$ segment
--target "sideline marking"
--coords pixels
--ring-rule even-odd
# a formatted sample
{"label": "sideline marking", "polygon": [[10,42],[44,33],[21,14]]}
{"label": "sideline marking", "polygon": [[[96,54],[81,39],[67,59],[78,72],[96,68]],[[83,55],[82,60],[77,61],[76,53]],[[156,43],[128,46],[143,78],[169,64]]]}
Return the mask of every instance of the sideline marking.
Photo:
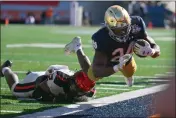
{"label": "sideline marking", "polygon": [[72,104],[67,106],[61,107],[56,108],[42,111],[43,112],[38,112],[30,114],[18,116],[18,118],[31,118],[48,117],[56,117],[70,114],[86,110],[91,108],[98,107],[111,104],[114,103],[120,102],[122,101],[131,99],[139,97],[146,95],[155,93],[161,91],[162,91],[168,87],[168,84],[162,84],[164,85],[160,85],[152,87],[139,90],[129,92],[125,92],[120,94],[102,98],[91,100],[87,102],[81,102],[76,104]]}

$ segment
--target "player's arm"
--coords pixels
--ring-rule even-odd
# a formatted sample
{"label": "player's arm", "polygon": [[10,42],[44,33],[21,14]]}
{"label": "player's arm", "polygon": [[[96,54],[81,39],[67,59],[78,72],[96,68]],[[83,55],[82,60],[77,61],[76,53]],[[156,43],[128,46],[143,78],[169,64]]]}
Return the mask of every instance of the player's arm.
{"label": "player's arm", "polygon": [[39,85],[36,85],[36,87],[32,95],[33,98],[42,100],[43,101],[52,101],[54,97],[51,93],[49,88],[47,84],[47,79],[43,79],[44,78],[46,78],[45,74],[44,76],[42,76],[39,78],[37,79],[42,79],[42,80],[43,81],[37,84]]}
{"label": "player's arm", "polygon": [[107,67],[107,55],[99,51],[95,51],[94,60],[93,58],[92,67],[93,73],[96,78],[101,77],[106,77],[111,75],[115,73],[114,69],[112,68],[114,67]]}
{"label": "player's arm", "polygon": [[160,49],[159,45],[157,45],[153,39],[154,38],[149,37],[151,36],[146,35],[146,37],[144,39],[150,43],[151,48],[152,48],[154,53],[150,56],[153,58],[157,58],[156,57],[160,56]]}
{"label": "player's arm", "polygon": [[142,28],[142,35],[143,39],[149,42],[152,49],[153,49],[153,53],[152,53],[151,57],[154,58],[158,57],[160,54],[160,49],[159,45],[156,44],[153,38],[151,38],[148,34],[146,30],[146,26],[142,18],[138,18],[140,19],[140,21]]}

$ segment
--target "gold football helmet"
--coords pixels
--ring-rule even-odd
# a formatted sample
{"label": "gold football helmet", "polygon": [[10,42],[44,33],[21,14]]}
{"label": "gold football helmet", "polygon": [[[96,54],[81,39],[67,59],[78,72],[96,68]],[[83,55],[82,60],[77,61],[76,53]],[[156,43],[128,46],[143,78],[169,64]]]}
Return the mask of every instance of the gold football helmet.
{"label": "gold football helmet", "polygon": [[131,29],[130,24],[131,26],[131,19],[127,11],[122,7],[118,5],[114,5],[110,7],[106,10],[104,19],[106,27],[108,28],[110,36],[115,40],[119,42],[126,42],[126,40],[127,40]]}

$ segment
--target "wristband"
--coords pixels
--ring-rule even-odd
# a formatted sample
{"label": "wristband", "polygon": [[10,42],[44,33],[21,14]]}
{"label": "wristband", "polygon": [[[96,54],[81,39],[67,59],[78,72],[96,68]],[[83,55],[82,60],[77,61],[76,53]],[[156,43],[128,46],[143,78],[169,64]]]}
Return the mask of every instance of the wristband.
{"label": "wristband", "polygon": [[113,66],[114,73],[115,71],[116,73],[119,69],[118,70],[118,65],[117,65]]}
{"label": "wristband", "polygon": [[153,56],[155,53],[156,52],[155,49],[152,49],[152,52],[150,56]]}

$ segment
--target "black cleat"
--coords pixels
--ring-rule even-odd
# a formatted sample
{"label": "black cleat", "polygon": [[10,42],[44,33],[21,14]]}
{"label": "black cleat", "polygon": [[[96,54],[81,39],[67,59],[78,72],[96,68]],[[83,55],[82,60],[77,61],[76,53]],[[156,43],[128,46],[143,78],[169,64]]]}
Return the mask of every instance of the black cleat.
{"label": "black cleat", "polygon": [[3,72],[2,74],[2,69],[5,67],[11,67],[12,66],[12,62],[9,60],[6,61],[1,65],[0,70],[0,77],[4,77]]}
{"label": "black cleat", "polygon": [[32,71],[29,70],[26,74],[27,75],[31,73]]}

